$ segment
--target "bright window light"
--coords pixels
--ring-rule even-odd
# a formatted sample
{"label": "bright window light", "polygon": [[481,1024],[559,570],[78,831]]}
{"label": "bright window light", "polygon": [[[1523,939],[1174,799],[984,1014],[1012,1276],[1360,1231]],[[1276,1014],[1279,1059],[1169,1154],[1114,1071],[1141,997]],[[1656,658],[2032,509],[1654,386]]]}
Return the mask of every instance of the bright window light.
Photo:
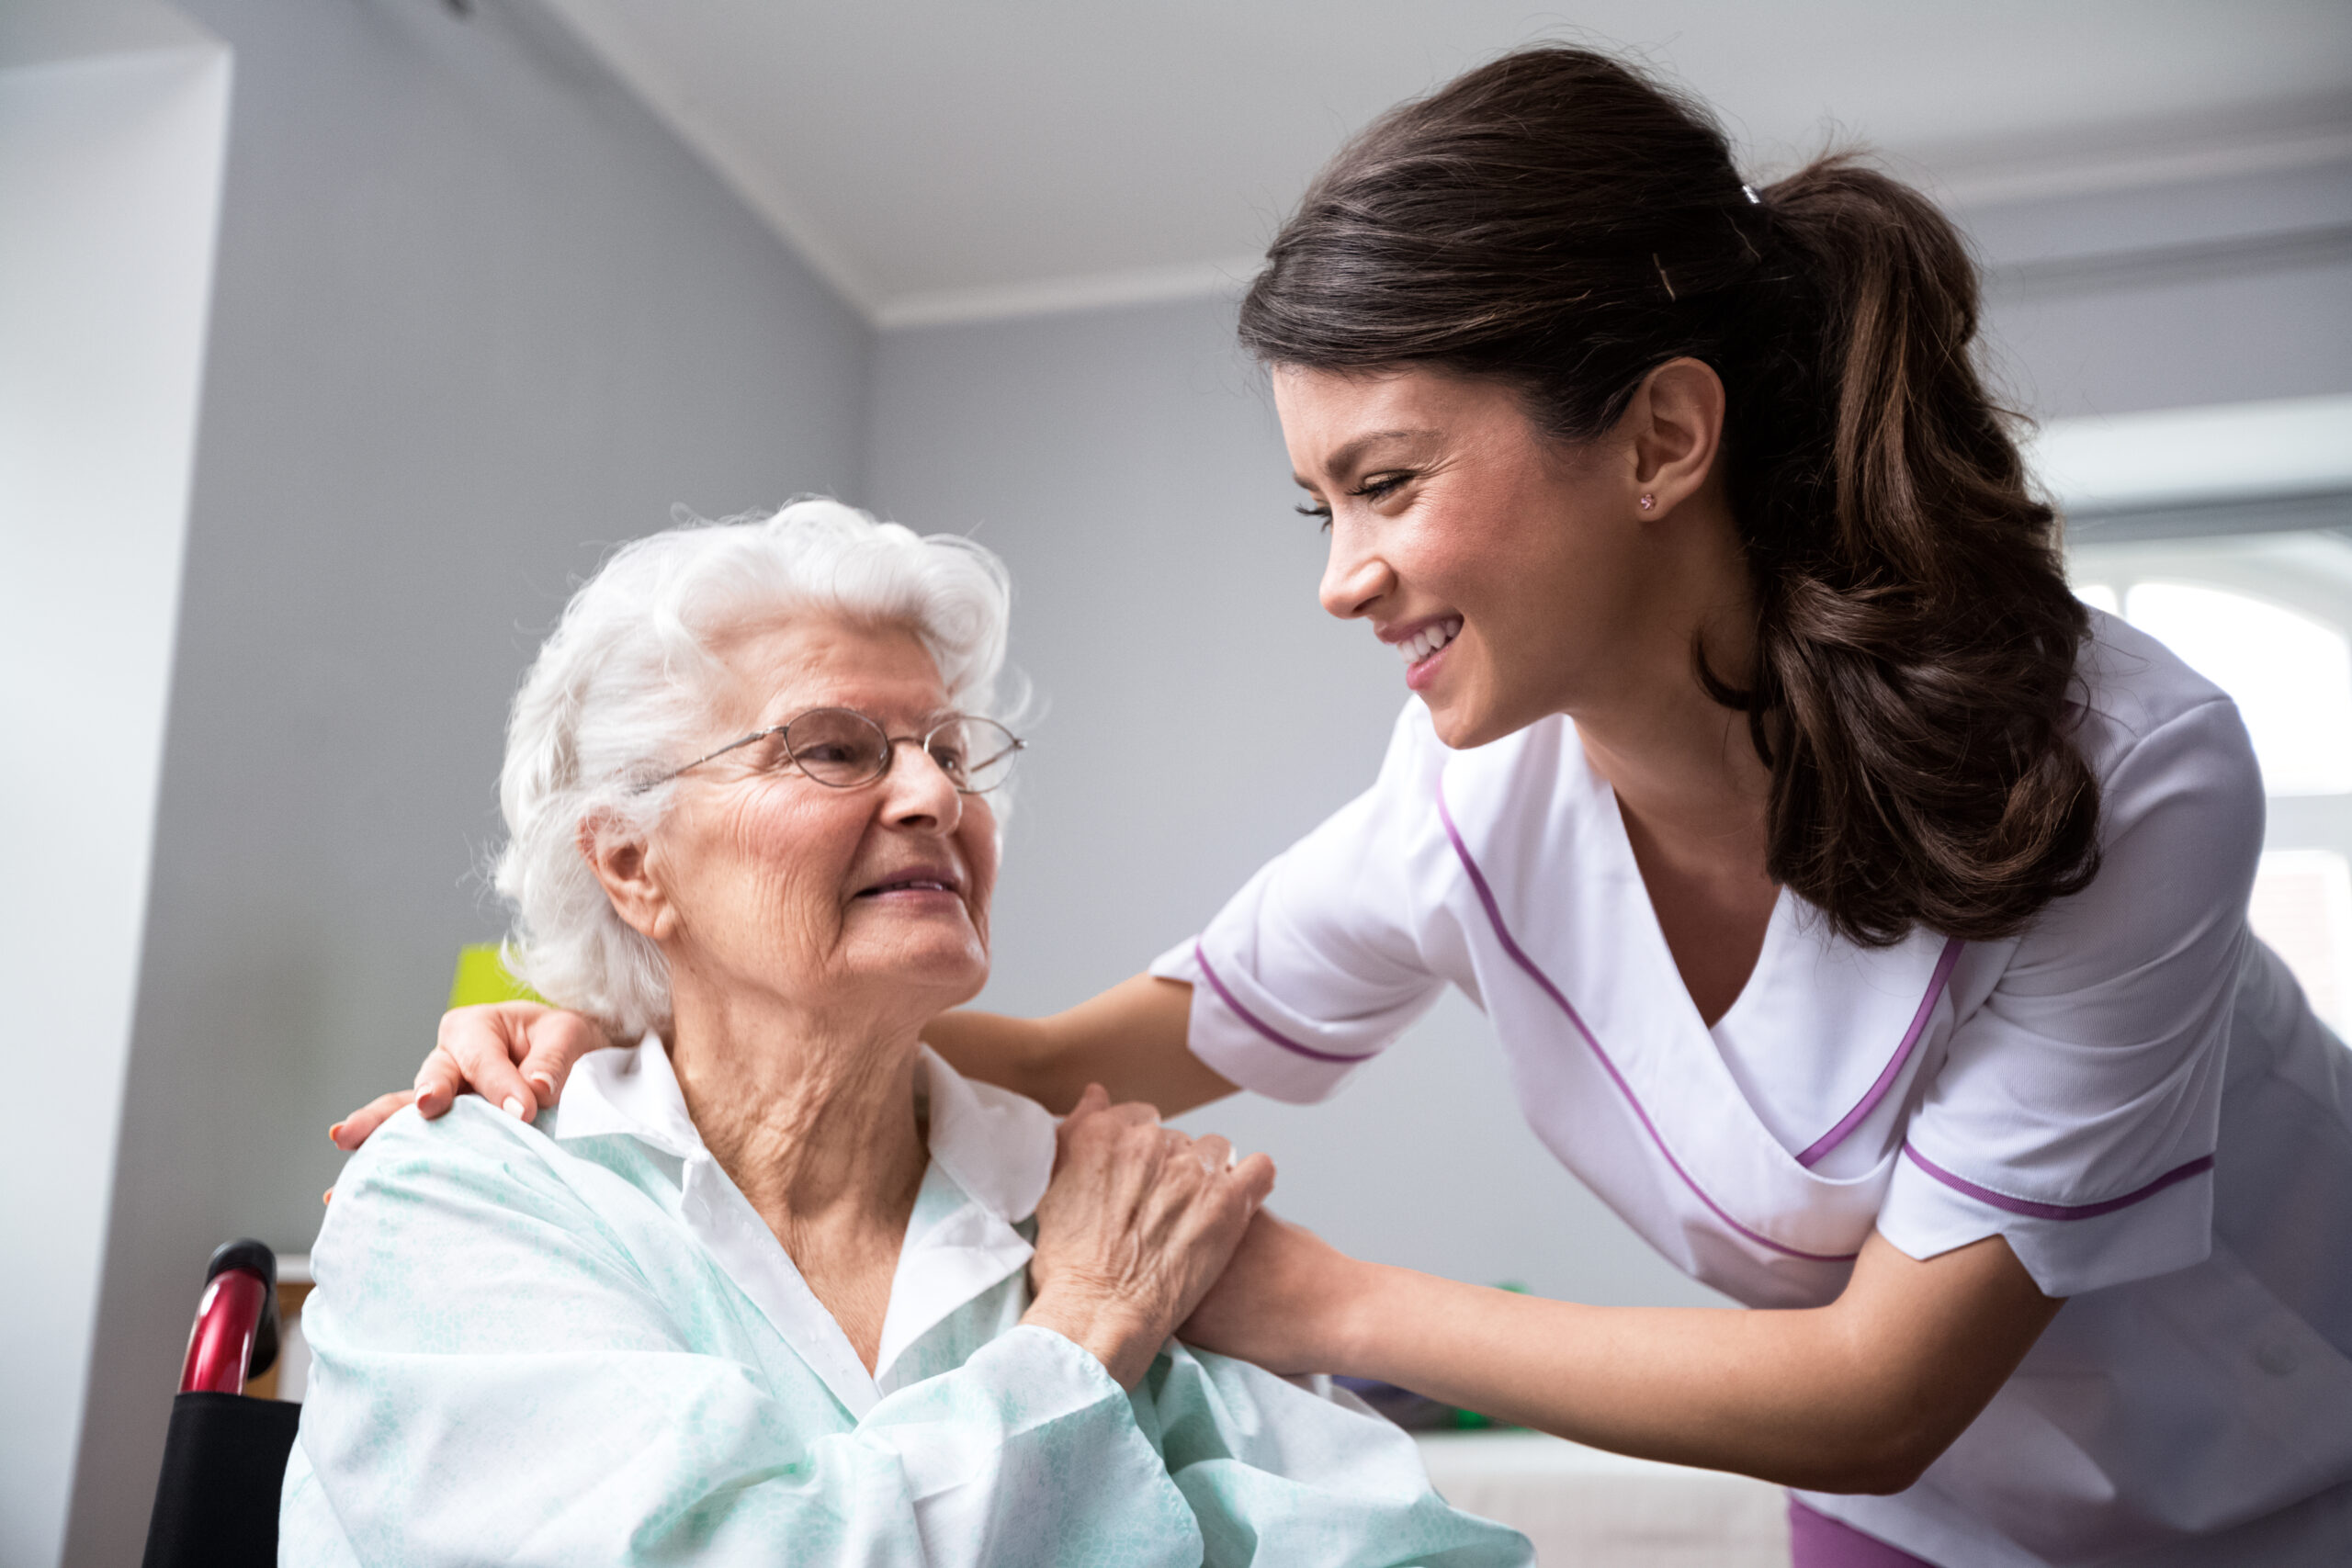
{"label": "bright window light", "polygon": [[2269,795],[2300,795],[2352,793],[2352,646],[2342,633],[2303,615],[2251,595],[2187,583],[2144,581],[2132,586],[2123,599],[2128,618],[2232,696],[2247,726]]}
{"label": "bright window light", "polygon": [[2247,915],[2254,932],[2279,955],[2302,987],[2316,1014],[2341,1036],[2352,1028],[2352,865],[2343,854],[2325,850],[2292,849],[2267,852],[2262,856]]}
{"label": "bright window light", "polygon": [[2118,594],[2113,587],[2107,583],[2078,583],[2075,587],[2075,596],[2087,605],[2112,615],[2120,615],[2120,608]]}

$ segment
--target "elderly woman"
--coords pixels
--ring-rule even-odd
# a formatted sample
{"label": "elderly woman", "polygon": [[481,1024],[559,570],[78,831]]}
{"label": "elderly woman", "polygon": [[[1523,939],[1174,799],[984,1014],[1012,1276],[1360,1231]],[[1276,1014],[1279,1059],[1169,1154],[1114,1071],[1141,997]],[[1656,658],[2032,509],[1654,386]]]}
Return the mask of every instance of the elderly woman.
{"label": "elderly woman", "polygon": [[1524,1562],[1521,1538],[1449,1509],[1430,1490],[1408,1439],[1361,1408],[1168,1339],[1221,1269],[1272,1180],[1272,1167],[1091,1094],[1059,1129],[1036,1103],[961,1077],[919,1043],[925,1023],[982,987],[999,830],[989,802],[1021,745],[988,711],[1005,645],[1006,582],[988,553],[811,501],[759,522],[678,528],[626,547],[577,595],[515,701],[502,792],[511,838],[497,881],[518,912],[512,960],[537,988],[643,1040],[594,1059],[535,1125],[472,1100],[438,1123],[400,1115],[350,1163],[313,1254],[320,1286],[305,1314],[315,1370],[283,1499],[286,1562],[1303,1563]]}

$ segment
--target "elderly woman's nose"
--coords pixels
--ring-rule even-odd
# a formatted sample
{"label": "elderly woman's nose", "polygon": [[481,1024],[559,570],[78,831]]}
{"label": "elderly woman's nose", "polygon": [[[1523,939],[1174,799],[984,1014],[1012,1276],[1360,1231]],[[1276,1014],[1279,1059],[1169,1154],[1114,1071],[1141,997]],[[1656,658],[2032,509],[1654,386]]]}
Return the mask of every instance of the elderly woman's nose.
{"label": "elderly woman's nose", "polygon": [[899,752],[883,780],[886,795],[885,812],[892,821],[911,826],[933,825],[943,831],[951,831],[959,824],[964,800],[953,779],[922,745],[911,740],[899,742]]}

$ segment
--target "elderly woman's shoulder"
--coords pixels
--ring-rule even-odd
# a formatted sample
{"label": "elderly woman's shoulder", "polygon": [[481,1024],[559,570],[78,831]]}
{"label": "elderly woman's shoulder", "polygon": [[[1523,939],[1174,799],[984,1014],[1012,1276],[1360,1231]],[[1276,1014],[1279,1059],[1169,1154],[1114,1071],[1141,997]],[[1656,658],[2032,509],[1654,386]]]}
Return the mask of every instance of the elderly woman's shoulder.
{"label": "elderly woman's shoulder", "polygon": [[441,1117],[428,1122],[412,1105],[390,1117],[346,1163],[334,1189],[334,1202],[342,1204],[378,1192],[396,1190],[408,1194],[489,1179],[510,1184],[536,1171],[552,1177],[571,1156],[537,1127],[497,1109],[477,1096],[464,1095]]}

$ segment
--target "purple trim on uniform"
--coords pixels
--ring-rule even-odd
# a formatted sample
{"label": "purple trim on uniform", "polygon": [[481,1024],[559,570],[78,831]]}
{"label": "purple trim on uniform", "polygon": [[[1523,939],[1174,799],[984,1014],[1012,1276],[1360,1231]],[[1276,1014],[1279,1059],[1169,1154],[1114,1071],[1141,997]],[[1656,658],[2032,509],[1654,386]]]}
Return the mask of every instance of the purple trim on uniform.
{"label": "purple trim on uniform", "polygon": [[1211,965],[1197,938],[1193,949],[1194,957],[1216,993],[1235,1014],[1270,1043],[1298,1055],[1319,1062],[1346,1065],[1355,1065],[1370,1059],[1374,1053],[1355,1056],[1326,1053],[1292,1041],[1271,1027],[1242,1004],[1227,988]]}
{"label": "purple trim on uniform", "polygon": [[1902,1152],[1928,1175],[1969,1197],[2008,1213],[2044,1220],[2068,1221],[2096,1218],[2134,1205],[2174,1185],[2211,1170],[2215,1157],[2210,1154],[2191,1160],[2165,1173],[2135,1190],[2117,1198],[2083,1205],[2062,1205],[2018,1199],[1983,1187],[1939,1168],[1906,1143]]}
{"label": "purple trim on uniform", "polygon": [[1630,1086],[1571,1003],[1516,942],[1504,923],[1497,901],[1451,817],[1440,781],[1436,794],[1440,818],[1503,950],[1555,1003],[1580,1034],[1670,1168],[1704,1206],[1733,1231],[1768,1249],[1805,1261],[1851,1262],[1859,1254],[1825,1255],[1804,1252],[1774,1241],[1740,1224],[1713,1201],[1675,1157]]}
{"label": "purple trim on uniform", "polygon": [[1813,1508],[1792,1495],[1788,1506],[1792,1568],[1936,1568],[1931,1562],[1872,1537]]}
{"label": "purple trim on uniform", "polygon": [[1932,973],[1931,980],[1909,1027],[1893,1056],[1860,1100],[1825,1135],[1794,1157],[1800,1165],[1810,1168],[1849,1135],[1873,1111],[1892,1087],[1919,1039],[1965,945],[1960,938],[1948,941]]}

